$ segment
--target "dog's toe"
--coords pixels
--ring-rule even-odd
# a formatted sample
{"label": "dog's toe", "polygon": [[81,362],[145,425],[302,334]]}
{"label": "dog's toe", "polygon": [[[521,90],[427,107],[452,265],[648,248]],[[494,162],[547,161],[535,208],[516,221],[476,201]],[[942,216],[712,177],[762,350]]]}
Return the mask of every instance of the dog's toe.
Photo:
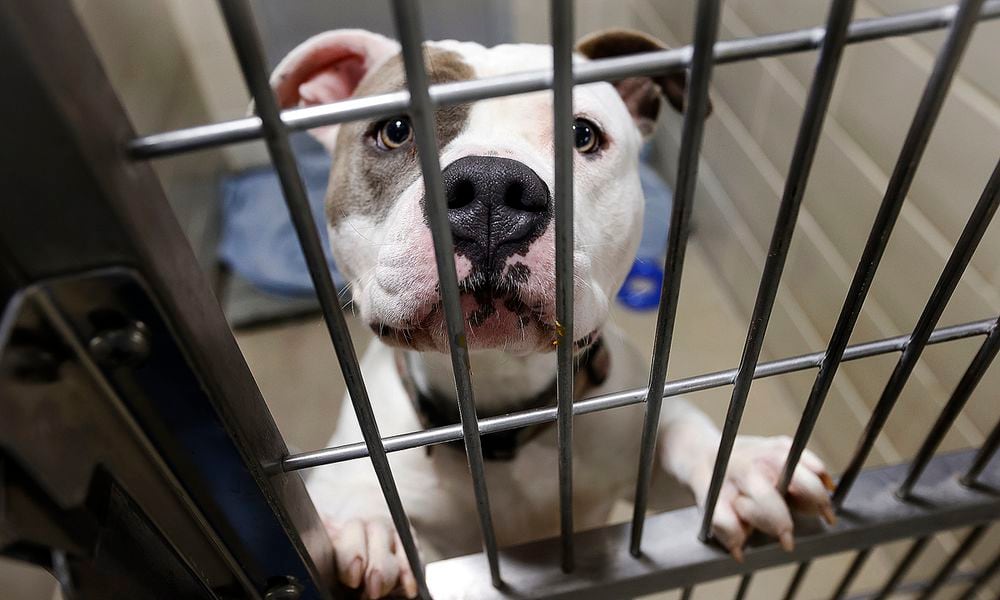
{"label": "dog's toe", "polygon": [[390,519],[377,517],[365,519],[351,519],[339,524],[327,521],[326,527],[334,546],[338,578],[346,586],[355,589],[361,588],[363,599],[375,599],[401,595],[411,599],[417,597],[417,585],[397,534]]}

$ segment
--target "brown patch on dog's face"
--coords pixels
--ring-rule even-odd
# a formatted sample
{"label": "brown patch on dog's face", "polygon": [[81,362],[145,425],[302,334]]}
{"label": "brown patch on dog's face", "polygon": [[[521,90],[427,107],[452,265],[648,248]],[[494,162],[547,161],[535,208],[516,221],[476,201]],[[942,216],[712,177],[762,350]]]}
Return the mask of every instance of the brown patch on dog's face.
{"label": "brown patch on dog's face", "polygon": [[[326,201],[326,213],[329,224],[335,225],[347,214],[358,214],[372,217],[377,221],[381,221],[404,190],[421,176],[415,141],[411,140],[399,148],[388,150],[381,149],[374,143],[381,121],[375,122],[353,122],[342,125],[338,134]],[[455,52],[429,47],[424,49],[429,81],[435,84],[473,79],[474,70]],[[360,97],[381,94],[405,89],[405,73],[402,57],[398,54],[362,80],[353,96]],[[470,106],[465,104],[441,108],[436,111],[436,136],[439,150],[445,146],[463,130],[467,122]]]}

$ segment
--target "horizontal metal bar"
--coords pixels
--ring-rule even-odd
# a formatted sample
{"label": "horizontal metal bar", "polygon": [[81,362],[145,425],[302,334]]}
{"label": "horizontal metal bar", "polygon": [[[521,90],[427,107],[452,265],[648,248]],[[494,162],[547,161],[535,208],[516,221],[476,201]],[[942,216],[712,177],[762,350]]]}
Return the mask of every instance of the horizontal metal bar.
{"label": "horizontal metal bar", "polygon": [[[368,456],[364,443],[353,443],[340,446],[292,455],[283,460],[277,468],[287,471],[309,468],[361,458]],[[382,439],[387,453],[439,444],[462,439],[462,430],[458,424],[397,435]],[[480,430],[483,435],[554,421],[556,417],[555,407],[517,412],[479,420]],[[732,384],[738,370],[730,369],[672,381],[664,385],[664,397],[706,390]],[[574,403],[574,415],[580,415],[641,403],[646,395],[646,388],[639,388],[585,399]],[[818,367],[823,359],[823,351],[758,364],[754,377],[761,378],[785,374]],[[853,345],[844,350],[843,361],[850,361],[903,350],[911,337],[907,334],[877,341]],[[930,337],[928,344],[942,343],[990,333],[996,318],[977,321],[938,329]]]}
{"label": "horizontal metal bar", "polygon": [[[128,143],[127,148],[132,158],[149,159],[263,138],[262,121],[257,117],[245,118],[141,136]],[[287,110],[280,115],[287,129],[296,131],[351,121],[384,118],[409,111],[410,96],[406,90],[381,95],[350,99],[330,104]],[[549,69],[474,80],[433,85],[429,91],[432,103],[439,107],[465,103],[490,98],[540,91],[551,87],[552,73]],[[674,72],[688,68],[692,51],[690,45],[675,49],[620,58],[603,59],[574,65],[574,82],[578,84],[621,79],[626,77]],[[817,49],[825,36],[821,26],[763,36],[718,42],[714,48],[715,63],[729,63]],[[852,22],[848,32],[848,44],[941,29],[950,26],[956,11],[954,6],[942,7]],[[979,13],[982,20],[1000,18],[1000,0],[989,0]]]}
{"label": "horizontal metal bar", "polygon": [[[491,587],[481,555],[471,555],[430,563],[427,568],[428,584],[435,600],[474,598],[481,600],[511,599],[528,600],[536,598],[580,600],[635,597],[674,587],[682,587],[777,566],[904,539],[933,535],[936,531],[981,525],[1000,516],[1000,496],[990,491],[963,487],[954,476],[965,470],[972,459],[971,451],[936,456],[925,475],[929,484],[925,503],[902,503],[895,497],[893,483],[905,474],[906,464],[864,470],[836,525],[827,527],[813,517],[796,521],[796,545],[790,554],[774,542],[755,542],[746,550],[744,563],[738,563],[721,547],[703,544],[695,538],[700,520],[697,506],[650,516],[647,520],[642,559],[635,559],[628,550],[629,523],[614,525],[576,534],[576,545],[580,576],[566,576],[559,568],[557,537],[501,550],[507,587],[502,591]],[[1000,485],[1000,468],[987,470],[984,480],[990,485]]]}

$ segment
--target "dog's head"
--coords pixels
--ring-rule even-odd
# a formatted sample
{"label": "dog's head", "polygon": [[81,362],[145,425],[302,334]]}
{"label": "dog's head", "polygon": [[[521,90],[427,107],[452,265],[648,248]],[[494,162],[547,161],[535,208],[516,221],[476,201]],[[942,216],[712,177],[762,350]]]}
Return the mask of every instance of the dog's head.
{"label": "dog's head", "polygon": [[[495,348],[520,353],[552,350],[555,337],[552,93],[540,92],[442,108],[436,114],[437,140],[470,348]],[[310,131],[333,155],[326,209],[333,253],[341,271],[349,280],[360,315],[386,342],[411,348],[444,351],[448,350],[430,230],[426,218],[424,188],[411,124],[405,114],[387,119],[318,128]],[[643,199],[638,172],[640,144],[653,130],[663,96],[680,111],[686,82],[683,73],[656,78],[636,77],[617,82],[582,85],[575,88],[574,230],[575,328],[577,340],[585,340],[605,322],[611,301],[631,266],[641,233]],[[296,48],[278,66],[271,80],[282,108],[307,106],[405,89],[404,68],[398,43],[379,35],[359,30],[339,30],[317,35]],[[425,61],[431,83],[453,82],[549,67],[553,60],[550,46],[521,44],[486,48],[474,43],[446,41],[425,44]],[[664,47],[655,40],[635,32],[611,31],[586,37],[577,47],[576,61],[651,51]]]}

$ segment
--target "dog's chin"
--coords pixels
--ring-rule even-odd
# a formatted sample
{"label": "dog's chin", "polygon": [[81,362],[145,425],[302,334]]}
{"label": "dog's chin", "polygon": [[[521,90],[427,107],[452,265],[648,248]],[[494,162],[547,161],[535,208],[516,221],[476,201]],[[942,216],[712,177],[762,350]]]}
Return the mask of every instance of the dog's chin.
{"label": "dog's chin", "polygon": [[[554,319],[547,316],[553,314],[552,306],[542,308],[528,306],[516,296],[497,298],[479,293],[463,293],[460,299],[465,320],[466,344],[469,350],[500,350],[516,354],[546,352],[555,350],[556,332]],[[384,343],[392,346],[421,351],[449,352],[449,342],[443,307],[439,301],[419,310],[406,327],[392,327],[376,322],[370,323],[370,327]]]}

